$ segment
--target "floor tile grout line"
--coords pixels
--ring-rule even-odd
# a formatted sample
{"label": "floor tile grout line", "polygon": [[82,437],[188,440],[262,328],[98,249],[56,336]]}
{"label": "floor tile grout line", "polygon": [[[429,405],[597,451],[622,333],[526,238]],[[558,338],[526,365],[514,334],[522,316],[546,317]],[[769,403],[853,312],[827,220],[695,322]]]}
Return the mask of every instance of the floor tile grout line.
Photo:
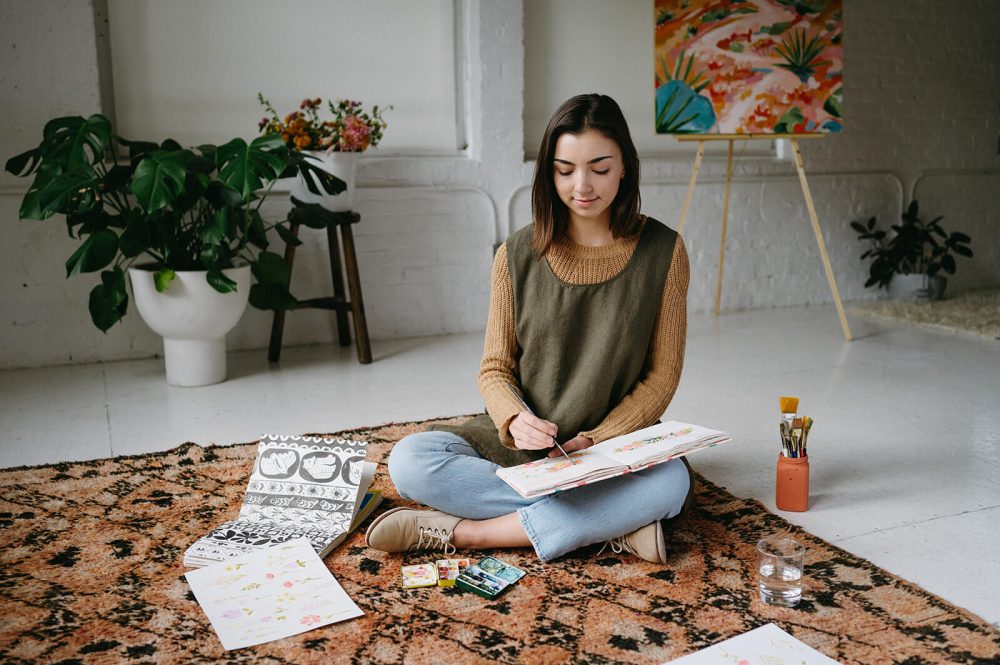
{"label": "floor tile grout line", "polygon": [[947,519],[964,515],[1000,508],[1000,504],[997,505],[987,506],[973,510],[968,510],[948,515],[943,515],[921,520],[874,530],[867,532],[858,534],[835,540],[830,540],[829,542],[838,544],[873,534],[884,533],[898,529],[925,524],[943,519]]}

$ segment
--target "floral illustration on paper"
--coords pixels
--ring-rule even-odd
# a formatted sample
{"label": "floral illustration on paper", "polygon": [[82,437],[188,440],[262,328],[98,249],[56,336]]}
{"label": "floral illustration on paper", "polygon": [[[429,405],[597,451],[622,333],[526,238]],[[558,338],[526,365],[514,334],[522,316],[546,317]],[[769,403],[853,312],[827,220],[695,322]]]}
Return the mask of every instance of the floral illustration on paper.
{"label": "floral illustration on paper", "polygon": [[838,132],[842,129],[843,39],[842,0],[654,0],[654,52],[656,133],[689,134],[766,134]]}
{"label": "floral illustration on paper", "polygon": [[666,440],[677,438],[684,436],[693,432],[693,427],[688,427],[667,434],[634,441],[620,447],[616,447],[611,450],[616,453],[628,452]]}
{"label": "floral illustration on paper", "polygon": [[[307,539],[299,538],[287,543],[246,555],[237,563],[211,566],[185,574],[197,599],[202,606],[226,649],[262,643],[361,615],[361,611],[350,599],[315,553]],[[237,575],[249,578],[249,584],[243,586],[236,595],[221,592],[227,585],[219,582],[233,579],[236,566],[242,570]]]}
{"label": "floral illustration on paper", "polygon": [[551,463],[544,467],[545,471],[549,473],[557,473],[571,467],[582,463],[582,459],[576,458],[567,459],[563,458],[557,458],[557,461]]}

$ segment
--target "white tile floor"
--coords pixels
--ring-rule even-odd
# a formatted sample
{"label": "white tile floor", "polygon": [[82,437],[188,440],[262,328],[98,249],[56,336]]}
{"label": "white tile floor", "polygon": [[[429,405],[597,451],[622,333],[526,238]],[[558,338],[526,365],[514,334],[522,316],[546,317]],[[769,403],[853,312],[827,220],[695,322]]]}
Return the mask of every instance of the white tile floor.
{"label": "white tile floor", "polygon": [[[777,398],[784,393],[801,397],[801,410],[817,420],[810,439],[812,505],[807,513],[778,513],[814,533],[1000,625],[1000,371],[1000,343],[852,319],[856,341],[844,342],[833,307],[799,307],[691,317],[686,367],[668,416],[730,431],[735,442],[696,454],[694,465],[703,475],[739,496],[757,498],[774,511]],[[166,387],[161,360],[153,360],[0,372],[0,467],[158,451],[186,442],[227,443],[253,440],[261,433],[331,432],[357,426],[475,412],[482,406],[474,381],[482,342],[480,334],[453,336],[374,342],[374,364],[359,366],[353,347],[320,346],[285,349],[280,364],[269,365],[265,350],[230,354],[230,379],[221,385],[192,389]]]}

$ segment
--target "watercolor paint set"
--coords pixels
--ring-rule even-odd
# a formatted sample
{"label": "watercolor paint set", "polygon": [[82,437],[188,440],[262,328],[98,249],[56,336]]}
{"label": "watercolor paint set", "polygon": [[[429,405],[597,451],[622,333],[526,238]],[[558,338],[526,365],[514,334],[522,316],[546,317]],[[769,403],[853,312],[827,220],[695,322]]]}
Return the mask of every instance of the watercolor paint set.
{"label": "watercolor paint set", "polygon": [[459,574],[467,568],[471,562],[468,558],[438,560],[433,563],[425,563],[401,566],[402,588],[407,589],[433,586],[448,587],[454,586]]}
{"label": "watercolor paint set", "polygon": [[524,577],[526,573],[518,568],[490,556],[488,556],[475,564],[471,565],[459,574],[456,580],[457,587],[488,599],[496,598],[512,585]]}
{"label": "watercolor paint set", "polygon": [[406,589],[417,588],[437,585],[438,577],[436,566],[430,563],[417,564],[402,566],[401,570],[402,580],[402,588]]}
{"label": "watercolor paint set", "polygon": [[425,563],[401,566],[402,588],[409,589],[434,586],[445,587],[456,587],[476,594],[488,599],[496,598],[510,586],[526,575],[524,571],[491,556],[487,556],[473,565],[468,558],[438,560],[433,563]]}
{"label": "watercolor paint set", "polygon": [[450,587],[455,586],[457,578],[461,572],[468,568],[471,562],[469,558],[463,558],[459,559],[445,559],[436,561],[437,574],[438,578],[437,583],[439,587]]}

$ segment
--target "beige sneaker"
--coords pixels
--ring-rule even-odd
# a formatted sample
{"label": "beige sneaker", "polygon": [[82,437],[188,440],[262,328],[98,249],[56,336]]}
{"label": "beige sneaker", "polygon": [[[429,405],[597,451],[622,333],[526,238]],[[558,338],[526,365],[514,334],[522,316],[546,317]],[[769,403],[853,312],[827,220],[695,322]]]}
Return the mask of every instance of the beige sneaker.
{"label": "beige sneaker", "polygon": [[387,511],[376,518],[367,530],[365,540],[367,546],[384,552],[399,552],[426,549],[440,549],[448,556],[457,550],[451,542],[454,527],[463,519],[435,510],[420,510],[404,507],[399,507]]}
{"label": "beige sneaker", "polygon": [[626,551],[646,561],[664,564],[668,563],[664,536],[660,521],[656,521],[626,535],[607,541],[598,554],[602,552],[609,545],[616,554]]}

